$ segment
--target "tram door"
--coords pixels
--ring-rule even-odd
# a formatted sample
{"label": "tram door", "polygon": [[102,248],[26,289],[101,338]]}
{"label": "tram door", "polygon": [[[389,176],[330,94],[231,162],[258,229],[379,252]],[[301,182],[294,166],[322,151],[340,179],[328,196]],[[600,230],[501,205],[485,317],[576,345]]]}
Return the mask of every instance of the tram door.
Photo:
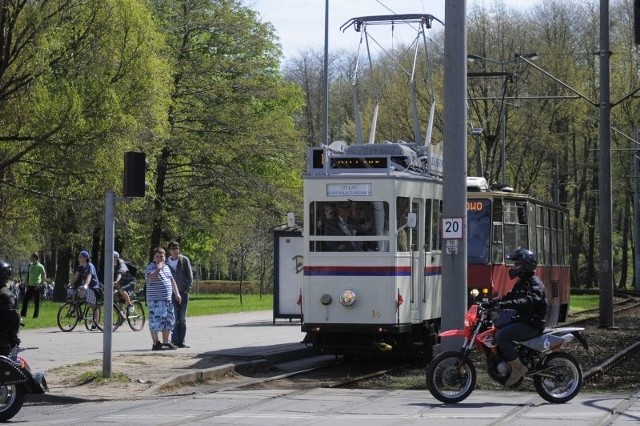
{"label": "tram door", "polygon": [[418,199],[412,199],[411,211],[416,214],[417,222],[415,227],[411,229],[410,235],[411,265],[411,318],[414,323],[420,321],[422,314],[421,310],[423,305],[425,284],[425,276],[424,272],[425,268],[424,257],[424,227],[425,222],[424,218],[422,200]]}

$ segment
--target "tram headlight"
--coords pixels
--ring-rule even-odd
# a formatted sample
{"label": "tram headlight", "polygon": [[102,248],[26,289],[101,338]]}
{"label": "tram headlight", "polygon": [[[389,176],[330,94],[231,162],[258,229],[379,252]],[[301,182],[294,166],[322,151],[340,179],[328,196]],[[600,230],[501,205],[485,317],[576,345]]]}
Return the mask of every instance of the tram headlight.
{"label": "tram headlight", "polygon": [[479,296],[480,292],[479,290],[474,288],[475,289],[472,289],[470,293],[471,293],[471,297],[472,296],[475,298]]}
{"label": "tram headlight", "polygon": [[331,295],[327,294],[323,294],[320,299],[320,301],[323,305],[327,305],[331,304],[332,300],[332,299]]}
{"label": "tram headlight", "polygon": [[350,307],[352,306],[357,302],[358,296],[355,290],[349,289],[344,289],[340,294],[340,295],[339,299],[342,305],[346,307]]}

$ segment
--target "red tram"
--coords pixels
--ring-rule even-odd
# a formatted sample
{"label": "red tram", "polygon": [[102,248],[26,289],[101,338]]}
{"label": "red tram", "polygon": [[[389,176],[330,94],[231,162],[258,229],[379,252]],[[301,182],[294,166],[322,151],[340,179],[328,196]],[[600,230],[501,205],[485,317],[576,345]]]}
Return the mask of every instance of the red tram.
{"label": "red tram", "polygon": [[556,204],[539,200],[527,195],[502,190],[490,190],[485,178],[468,178],[467,213],[468,237],[468,300],[473,300],[474,296],[487,297],[494,292],[503,295],[511,289],[515,281],[508,278],[508,270],[511,265],[506,257],[518,247],[527,247],[538,255],[538,267],[536,273],[545,283],[550,306],[547,325],[552,326],[559,322],[564,322],[568,312],[570,285],[568,210]]}

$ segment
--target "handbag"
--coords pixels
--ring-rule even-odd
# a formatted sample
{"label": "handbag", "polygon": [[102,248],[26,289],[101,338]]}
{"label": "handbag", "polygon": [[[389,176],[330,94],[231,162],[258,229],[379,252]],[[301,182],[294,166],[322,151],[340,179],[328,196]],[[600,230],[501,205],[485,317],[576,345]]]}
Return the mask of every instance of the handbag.
{"label": "handbag", "polygon": [[498,328],[502,328],[516,321],[514,319],[517,315],[517,311],[513,309],[502,309],[497,311],[495,317],[493,321],[494,325]]}

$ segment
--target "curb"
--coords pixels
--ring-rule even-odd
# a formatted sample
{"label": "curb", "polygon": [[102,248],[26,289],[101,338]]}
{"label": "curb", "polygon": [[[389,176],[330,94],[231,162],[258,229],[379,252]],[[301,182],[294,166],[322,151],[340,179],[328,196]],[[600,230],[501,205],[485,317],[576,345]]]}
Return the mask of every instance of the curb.
{"label": "curb", "polygon": [[[175,375],[168,377],[163,380],[159,381],[144,391],[139,395],[143,398],[148,398],[156,396],[162,391],[172,387],[177,387],[201,381],[212,380],[233,372],[239,372],[240,374],[244,371],[268,367],[268,366],[311,357],[316,355],[311,348],[306,348],[284,349],[282,350],[260,355],[260,357],[250,361],[243,361],[235,363],[230,363],[204,369],[191,370]],[[113,398],[93,396],[92,394],[85,397],[60,394],[54,394],[47,392],[43,394],[30,394],[26,395],[26,400],[35,403],[80,403],[85,402],[108,401],[114,400]]]}
{"label": "curb", "polygon": [[232,363],[200,370],[194,370],[169,377],[155,384],[141,394],[146,397],[153,396],[165,389],[187,384],[214,379],[223,376],[228,373],[248,368],[253,369],[313,356],[315,352],[310,348],[302,348],[283,352],[279,352],[268,355],[263,358],[251,361],[234,364]]}

